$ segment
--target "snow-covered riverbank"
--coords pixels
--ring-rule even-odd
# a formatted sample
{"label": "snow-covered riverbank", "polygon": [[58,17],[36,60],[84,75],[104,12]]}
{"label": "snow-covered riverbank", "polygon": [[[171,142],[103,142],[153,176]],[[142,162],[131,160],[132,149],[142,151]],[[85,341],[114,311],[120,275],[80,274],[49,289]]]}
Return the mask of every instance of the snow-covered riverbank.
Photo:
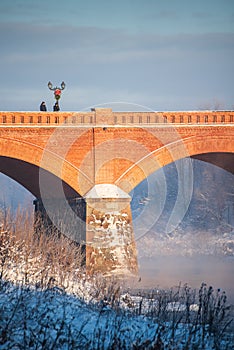
{"label": "snow-covered riverbank", "polygon": [[[113,307],[102,300],[96,303],[86,302],[74,296],[64,293],[61,289],[55,288],[42,291],[27,287],[17,287],[2,281],[0,288],[0,346],[1,350],[16,349],[57,349],[61,350],[66,349],[145,349],[173,350],[192,349],[208,350],[215,349],[219,350],[226,349],[232,349],[233,344],[230,335],[228,337],[211,329],[209,323],[196,321],[196,316],[190,322],[183,320],[186,307],[179,303],[167,303],[167,307],[164,311],[164,317],[157,317],[158,304],[155,310],[155,305],[151,303],[151,310],[155,312],[150,315],[139,311],[139,305],[133,312],[126,301],[122,300],[122,307],[125,302],[125,308],[117,306]],[[130,297],[132,301],[139,302],[139,298]],[[193,313],[198,313],[198,308]]]}

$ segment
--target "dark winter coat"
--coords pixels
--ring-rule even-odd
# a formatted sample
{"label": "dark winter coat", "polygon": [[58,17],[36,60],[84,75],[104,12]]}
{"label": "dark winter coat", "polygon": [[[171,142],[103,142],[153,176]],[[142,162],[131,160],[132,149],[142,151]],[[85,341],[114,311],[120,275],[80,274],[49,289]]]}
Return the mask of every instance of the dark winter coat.
{"label": "dark winter coat", "polygon": [[42,102],[40,106],[40,111],[47,111],[47,110],[45,102]]}
{"label": "dark winter coat", "polygon": [[53,109],[54,113],[55,111],[59,111],[60,110],[59,106],[60,105],[56,102],[54,106],[53,105]]}

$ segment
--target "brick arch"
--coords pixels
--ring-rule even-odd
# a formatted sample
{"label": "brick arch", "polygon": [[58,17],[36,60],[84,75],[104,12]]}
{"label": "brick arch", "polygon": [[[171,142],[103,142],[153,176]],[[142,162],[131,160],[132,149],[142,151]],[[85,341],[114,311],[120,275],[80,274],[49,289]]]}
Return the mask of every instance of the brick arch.
{"label": "brick arch", "polygon": [[[20,183],[34,195],[40,197],[39,181],[32,181],[36,178],[39,178],[39,171],[42,176],[47,179],[47,176],[50,184],[55,183],[54,192],[56,192],[56,188],[61,180],[64,188],[68,195],[74,197],[79,194],[84,195],[79,191],[81,190],[77,178],[82,179],[83,183],[87,183],[87,187],[91,187],[90,182],[78,169],[69,162],[60,157],[56,154],[45,150],[41,147],[37,145],[19,140],[1,137],[0,142],[0,156],[2,159],[0,171],[9,176]],[[17,169],[17,176],[15,169]]]}
{"label": "brick arch", "polygon": [[[233,160],[229,165],[230,158],[234,159],[234,144],[231,135],[227,135],[225,136],[212,136],[202,137],[196,136],[187,138],[164,146],[151,152],[145,157],[132,166],[115,181],[115,184],[120,187],[126,192],[128,193],[132,190],[141,182],[158,169],[175,161],[186,157],[190,157],[203,160],[219,166],[228,171],[234,173],[234,164]],[[222,157],[217,161],[218,154]],[[221,159],[226,159],[222,163]]]}

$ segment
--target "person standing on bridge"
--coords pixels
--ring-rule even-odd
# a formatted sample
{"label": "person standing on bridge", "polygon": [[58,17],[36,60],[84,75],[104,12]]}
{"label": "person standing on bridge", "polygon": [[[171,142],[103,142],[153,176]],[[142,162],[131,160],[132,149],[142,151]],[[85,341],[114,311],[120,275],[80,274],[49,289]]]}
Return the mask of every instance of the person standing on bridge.
{"label": "person standing on bridge", "polygon": [[47,111],[47,108],[45,102],[43,101],[40,106],[40,111]]}
{"label": "person standing on bridge", "polygon": [[56,101],[53,107],[53,111],[55,112],[60,111],[60,110],[59,106],[58,101]]}

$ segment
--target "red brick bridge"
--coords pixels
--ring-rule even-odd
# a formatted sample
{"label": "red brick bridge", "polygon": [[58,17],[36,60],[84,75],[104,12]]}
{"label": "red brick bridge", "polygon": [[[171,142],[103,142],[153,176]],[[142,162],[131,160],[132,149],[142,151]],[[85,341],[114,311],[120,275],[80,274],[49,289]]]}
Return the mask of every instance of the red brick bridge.
{"label": "red brick bridge", "polygon": [[88,270],[122,273],[137,273],[137,263],[135,242],[133,234],[129,192],[156,170],[178,159],[192,157],[212,163],[234,174],[234,111],[138,112],[115,112],[107,108],[100,108],[85,112],[0,112],[0,171],[20,183],[36,197],[35,206],[36,212],[46,212],[55,226],[63,232],[62,226],[66,227],[66,234],[75,240],[86,242],[86,261]]}

